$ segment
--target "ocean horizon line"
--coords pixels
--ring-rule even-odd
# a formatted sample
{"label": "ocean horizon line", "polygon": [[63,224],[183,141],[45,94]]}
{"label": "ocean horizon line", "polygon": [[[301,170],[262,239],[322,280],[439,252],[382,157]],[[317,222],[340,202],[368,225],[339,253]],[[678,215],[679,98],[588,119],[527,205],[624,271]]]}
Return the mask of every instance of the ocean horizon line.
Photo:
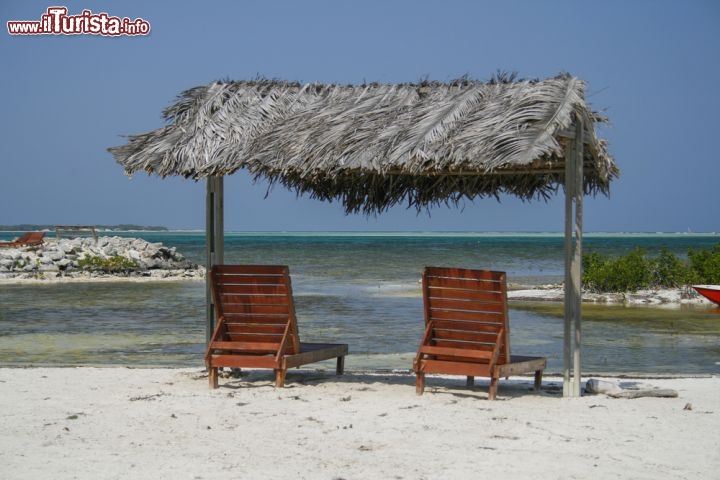
{"label": "ocean horizon line", "polygon": [[[564,237],[564,231],[512,231],[432,230],[241,230],[231,229],[224,231],[225,235],[270,236],[392,236],[400,237],[405,236],[430,236],[434,237],[449,236],[527,236]],[[646,237],[651,236],[700,236],[705,237],[720,236],[720,232],[670,231],[583,231],[583,237],[599,236],[603,237],[624,236]],[[97,233],[126,234],[131,233],[150,233],[159,235],[176,234],[204,234],[206,229],[192,228],[178,228],[166,227],[166,230],[148,229],[129,229],[125,230],[105,229],[96,229]],[[0,233],[5,234],[20,233],[26,230],[4,230]],[[51,232],[53,230],[42,230]]]}
{"label": "ocean horizon line", "polygon": [[[451,230],[446,231],[440,230],[237,230],[225,230],[224,234],[239,235],[281,235],[321,236],[325,235],[346,236],[556,236],[560,237],[564,236],[564,232],[558,231],[473,231]],[[614,232],[602,231],[585,231],[582,236],[712,236],[720,236],[720,232],[700,232],[628,231],[618,231]],[[205,234],[205,229],[170,229],[163,231],[141,230],[129,230],[124,232],[178,233],[194,233]]]}

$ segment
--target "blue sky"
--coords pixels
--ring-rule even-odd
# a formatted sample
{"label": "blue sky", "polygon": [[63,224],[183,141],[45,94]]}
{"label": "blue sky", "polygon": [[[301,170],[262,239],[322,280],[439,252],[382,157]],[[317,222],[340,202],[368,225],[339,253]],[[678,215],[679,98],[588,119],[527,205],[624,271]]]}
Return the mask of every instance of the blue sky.
{"label": "blue sky", "polygon": [[[94,1],[43,2],[15,0],[0,3],[3,32],[0,37],[0,224],[36,223],[59,224],[136,224],[188,228],[204,228],[204,183],[137,175],[128,180],[105,148],[125,143],[121,136],[162,127],[161,112],[182,90],[218,79],[249,79],[258,76],[308,82],[412,82],[424,79],[447,81],[463,75],[486,80],[499,70],[542,79],[566,71],[588,82],[588,101],[612,121],[600,131],[622,171],[609,195],[585,200],[585,231],[720,231],[720,199],[716,117],[720,107],[720,2],[713,0],[499,1],[218,1],[198,2]],[[398,207],[380,216],[345,215],[340,205],[311,200],[277,187],[265,198],[266,184],[253,184],[245,173],[226,178],[226,229],[240,231],[293,230],[563,231],[563,198],[527,203],[508,197],[467,202],[462,209],[434,208],[429,214]],[[6,21],[39,20],[49,6],[64,5],[72,15],[85,10],[150,22],[149,36],[44,35],[18,36],[7,34]]]}

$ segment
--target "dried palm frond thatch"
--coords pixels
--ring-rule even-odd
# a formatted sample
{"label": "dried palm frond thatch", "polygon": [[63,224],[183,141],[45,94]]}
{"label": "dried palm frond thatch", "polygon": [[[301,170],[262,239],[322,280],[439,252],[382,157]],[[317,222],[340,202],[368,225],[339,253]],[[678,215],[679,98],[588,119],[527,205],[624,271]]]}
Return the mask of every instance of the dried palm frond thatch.
{"label": "dried palm frond thatch", "polygon": [[296,83],[262,79],[251,81],[219,81],[183,92],[176,103],[163,111],[167,126],[143,134],[130,136],[127,144],[108,149],[129,175],[141,170],[161,176],[178,175],[193,179],[230,174],[243,167],[259,178],[265,178],[320,199],[342,201],[348,212],[378,212],[403,201],[417,207],[509,193],[524,199],[545,198],[555,192],[564,179],[564,161],[575,119],[582,119],[584,130],[584,188],[586,193],[606,192],[619,171],[606,149],[606,142],[596,137],[595,124],[606,120],[591,110],[584,100],[584,82],[566,74],[548,80],[517,81],[513,78],[482,82],[465,78],[446,83],[336,85]]}

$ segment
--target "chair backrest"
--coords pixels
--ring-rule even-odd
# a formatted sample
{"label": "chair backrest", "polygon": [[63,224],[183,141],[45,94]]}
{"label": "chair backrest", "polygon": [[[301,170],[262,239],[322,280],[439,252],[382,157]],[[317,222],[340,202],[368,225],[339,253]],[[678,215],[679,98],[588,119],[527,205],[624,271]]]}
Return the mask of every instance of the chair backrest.
{"label": "chair backrest", "polygon": [[26,232],[15,240],[14,241],[13,243],[22,244],[27,242],[32,239],[35,232]]}
{"label": "chair backrest", "polygon": [[29,245],[33,245],[43,243],[44,235],[45,237],[45,232],[30,232],[23,242]]}
{"label": "chair backrest", "polygon": [[288,266],[244,265],[215,265],[211,269],[213,296],[216,320],[222,319],[223,341],[256,343],[279,344],[287,332],[288,338],[285,353],[291,354],[299,352],[300,348]]}
{"label": "chair backrest", "polygon": [[426,327],[431,323],[430,343],[435,346],[487,351],[491,351],[495,348],[499,332],[501,341],[498,364],[508,363],[510,356],[509,329],[507,303],[506,272],[436,267],[426,267],[422,277],[425,321]]}

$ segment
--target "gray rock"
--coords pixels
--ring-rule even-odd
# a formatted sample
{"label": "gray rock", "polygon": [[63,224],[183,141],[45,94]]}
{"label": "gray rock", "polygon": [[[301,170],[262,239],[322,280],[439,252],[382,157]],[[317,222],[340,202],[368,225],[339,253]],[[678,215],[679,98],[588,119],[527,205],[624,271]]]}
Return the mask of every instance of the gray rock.
{"label": "gray rock", "polygon": [[0,267],[2,267],[9,270],[10,269],[15,265],[15,261],[11,258],[0,258]]}
{"label": "gray rock", "polygon": [[62,250],[49,250],[51,251],[47,251],[43,252],[43,256],[46,257],[50,258],[52,261],[56,262],[64,258],[65,254],[66,253]]}
{"label": "gray rock", "polygon": [[72,254],[75,252],[76,248],[72,243],[68,242],[62,242],[58,244],[58,248],[60,248],[66,255],[68,254]]}
{"label": "gray rock", "polygon": [[73,263],[71,259],[66,258],[63,258],[56,262],[56,265],[62,270],[66,269],[70,264],[71,267]]}

